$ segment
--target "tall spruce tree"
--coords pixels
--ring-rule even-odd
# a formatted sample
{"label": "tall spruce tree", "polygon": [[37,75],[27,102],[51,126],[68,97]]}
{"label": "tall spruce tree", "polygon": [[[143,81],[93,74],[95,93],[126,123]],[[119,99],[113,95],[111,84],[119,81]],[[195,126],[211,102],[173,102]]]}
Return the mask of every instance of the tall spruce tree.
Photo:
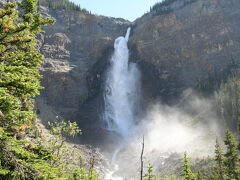
{"label": "tall spruce tree", "polygon": [[[37,11],[36,0],[23,0],[19,6],[15,3],[8,2],[5,6],[0,9],[0,126],[7,130],[15,133],[31,126],[32,122],[35,117],[35,113],[33,111],[34,102],[33,97],[39,94],[40,84],[40,76],[38,67],[40,67],[42,56],[37,50],[37,42],[36,37],[38,33],[42,31],[41,26],[53,23],[53,20],[49,18],[44,19],[41,14]],[[21,7],[21,13],[16,9]]]}
{"label": "tall spruce tree", "polygon": [[215,156],[214,160],[216,165],[215,164],[214,170],[216,173],[217,179],[222,180],[224,180],[224,171],[225,173],[224,164],[223,153],[219,142],[217,138],[215,148]]}
{"label": "tall spruce tree", "polygon": [[30,129],[35,117],[33,97],[39,94],[40,84],[40,76],[38,68],[41,63],[42,56],[37,50],[37,42],[36,37],[38,33],[42,31],[41,26],[55,22],[49,18],[44,19],[37,10],[36,4],[36,0],[22,0],[20,4],[8,2],[0,9],[0,179],[40,179],[40,177],[56,177],[56,175],[60,170],[60,168],[51,167],[50,163],[54,158],[51,153],[42,146],[27,146],[27,142],[18,140],[13,137],[20,132],[24,132],[28,127]]}
{"label": "tall spruce tree", "polygon": [[226,131],[226,136],[224,142],[226,146],[227,149],[225,155],[224,153],[225,160],[224,158],[224,163],[226,170],[226,179],[231,180],[238,180],[240,179],[239,172],[239,158],[237,146],[237,143],[231,131],[229,130]]}
{"label": "tall spruce tree", "polygon": [[[7,2],[4,6],[0,8],[0,179],[9,180],[15,179],[20,180],[67,179],[75,179],[94,180],[98,179],[91,166],[91,171],[90,175],[85,167],[80,167],[80,165],[65,159],[59,155],[60,149],[54,155],[47,140],[41,139],[38,143],[34,142],[34,138],[30,137],[33,141],[21,140],[14,137],[21,132],[25,132],[26,128],[31,128],[35,118],[34,107],[34,96],[39,95],[40,81],[39,67],[41,63],[42,56],[37,49],[37,34],[42,31],[41,26],[54,22],[51,18],[44,19],[37,10],[37,4],[36,0],[22,0],[20,4]],[[63,128],[59,127],[55,127],[54,131],[60,130],[70,135],[74,135],[79,131],[75,123],[68,123]],[[61,143],[60,148],[64,148]]]}
{"label": "tall spruce tree", "polygon": [[184,156],[184,162],[183,166],[182,175],[180,175],[184,177],[184,180],[196,180],[196,176],[193,172],[192,174],[191,167],[192,166],[189,162],[189,161],[187,153],[185,151]]}

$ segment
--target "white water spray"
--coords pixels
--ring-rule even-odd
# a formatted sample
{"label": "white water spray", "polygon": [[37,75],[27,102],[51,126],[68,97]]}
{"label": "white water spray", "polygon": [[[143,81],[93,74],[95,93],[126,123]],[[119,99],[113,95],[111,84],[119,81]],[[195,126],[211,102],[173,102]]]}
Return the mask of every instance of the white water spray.
{"label": "white water spray", "polygon": [[124,138],[128,136],[131,128],[135,122],[135,115],[139,99],[140,89],[140,73],[135,63],[129,63],[129,52],[127,44],[129,39],[131,28],[128,28],[127,32],[125,37],[119,37],[115,40],[114,47],[114,53],[111,59],[111,65],[109,70],[107,73],[104,98],[105,105],[104,120],[108,129],[109,130],[114,131],[121,135]]}
{"label": "white water spray", "polygon": [[[145,118],[140,121],[137,126],[135,126],[137,109],[141,95],[140,80],[140,73],[135,63],[129,63],[129,52],[127,44],[128,42],[131,29],[129,27],[125,37],[120,37],[115,40],[114,47],[114,53],[110,61],[111,65],[106,75],[105,90],[104,96],[105,110],[103,115],[103,119],[108,130],[118,133],[122,137],[123,141],[116,140],[119,143],[112,156],[112,161],[110,170],[106,172],[105,177],[106,180],[112,180],[135,179],[137,172],[136,164],[138,163],[139,157],[135,155],[140,152],[141,148],[139,140],[143,133],[145,134],[147,146],[145,149],[145,155],[149,161],[158,167],[162,167],[170,154],[176,152],[182,154],[187,150],[200,156],[206,151],[206,155],[210,152],[206,147],[210,146],[212,149],[212,142],[208,140],[209,134],[216,131],[212,131],[211,121],[202,121],[210,123],[206,125],[201,123],[195,124],[191,128],[188,121],[198,116],[192,114],[200,114],[198,110],[201,112],[201,118],[209,120],[210,119],[214,122],[215,117],[212,113],[211,105],[204,101],[193,99],[186,103],[191,105],[187,108],[190,113],[185,112],[184,110],[177,107],[170,107],[159,104],[151,108],[152,110],[148,112]],[[202,116],[203,107],[209,109],[211,113],[204,113],[207,115]],[[129,136],[131,131],[134,131],[133,136]],[[120,152],[122,157],[117,159]],[[131,158],[131,162],[127,160]]]}

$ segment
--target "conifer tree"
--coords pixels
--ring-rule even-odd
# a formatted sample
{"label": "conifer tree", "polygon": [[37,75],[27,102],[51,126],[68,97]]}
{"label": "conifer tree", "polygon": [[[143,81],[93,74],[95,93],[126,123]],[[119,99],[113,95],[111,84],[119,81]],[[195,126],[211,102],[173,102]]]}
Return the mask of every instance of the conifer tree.
{"label": "conifer tree", "polygon": [[[35,120],[34,105],[34,97],[39,94],[40,84],[40,80],[39,67],[41,63],[42,56],[37,49],[37,34],[42,31],[41,26],[54,22],[51,18],[44,19],[38,11],[36,0],[22,0],[20,4],[7,2],[4,6],[0,8],[0,179],[9,180],[15,179],[21,180],[64,179],[75,179],[94,180],[98,179],[95,172],[91,168],[91,175],[88,175],[86,169],[59,156],[54,154],[46,144],[43,138],[38,143],[16,138],[20,131],[25,132],[27,128],[32,128],[32,124]],[[62,123],[63,126],[56,127],[53,129],[56,135],[59,132],[73,136],[80,131],[75,123],[68,122],[67,124]],[[37,140],[31,137],[32,140]]]}
{"label": "conifer tree", "polygon": [[214,166],[214,170],[216,173],[217,179],[222,180],[224,180],[224,172],[225,172],[224,168],[224,164],[223,153],[219,142],[217,138],[215,148],[215,156],[214,160],[216,164],[215,168]]}
{"label": "conifer tree", "polygon": [[218,179],[218,175],[215,170],[216,169],[212,169],[212,170],[211,174],[210,174],[208,179],[211,180],[220,180]]}
{"label": "conifer tree", "polygon": [[39,94],[39,89],[41,88],[39,79],[41,78],[38,68],[41,63],[42,56],[37,50],[37,42],[36,37],[38,33],[42,31],[40,26],[45,25],[53,22],[53,20],[49,18],[43,19],[41,15],[37,10],[36,0],[23,0],[19,7],[22,8],[21,13],[17,10],[17,4],[8,2],[4,7],[0,9],[0,126],[6,130],[19,131],[30,126],[35,116],[33,109],[34,102],[33,97]]}
{"label": "conifer tree", "polygon": [[153,174],[153,167],[150,163],[147,168],[147,173],[143,176],[144,178],[144,180],[156,180],[156,176],[157,175]]}
{"label": "conifer tree", "polygon": [[238,180],[240,179],[239,172],[239,157],[237,148],[237,144],[233,135],[231,131],[229,130],[227,130],[225,139],[224,143],[225,143],[227,149],[225,155],[224,153],[225,160],[224,158],[224,163],[226,170],[226,179],[231,180]]}
{"label": "conifer tree", "polygon": [[184,162],[183,166],[182,175],[180,175],[184,177],[184,180],[196,180],[196,176],[193,172],[192,174],[191,167],[193,165],[189,164],[189,161],[187,153],[185,151],[184,156]]}
{"label": "conifer tree", "polygon": [[196,177],[196,180],[203,180],[203,178],[199,170]]}

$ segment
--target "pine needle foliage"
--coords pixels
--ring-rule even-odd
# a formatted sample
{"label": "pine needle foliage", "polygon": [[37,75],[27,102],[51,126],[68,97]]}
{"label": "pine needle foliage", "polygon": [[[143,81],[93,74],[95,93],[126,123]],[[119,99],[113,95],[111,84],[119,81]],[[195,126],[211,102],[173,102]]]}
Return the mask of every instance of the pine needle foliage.
{"label": "pine needle foliage", "polygon": [[[42,55],[38,52],[37,45],[37,38],[38,33],[42,32],[42,26],[50,24],[55,21],[50,18],[43,18],[38,11],[36,0],[22,0],[21,3],[17,3],[7,2],[4,6],[0,8],[0,179],[7,180],[49,180],[53,179],[58,180],[97,180],[97,175],[93,170],[89,173],[85,167],[75,164],[60,157],[58,153],[53,153],[51,145],[44,139],[40,139],[38,144],[34,141],[38,141],[36,137],[31,137],[36,121],[36,115],[34,109],[34,97],[39,94],[39,89],[41,89],[40,80],[41,76],[39,70],[42,60]],[[73,136],[80,131],[76,124],[68,122],[60,124],[61,136],[66,134]],[[55,127],[54,131],[57,132],[60,127]],[[59,138],[60,134],[53,134]],[[70,151],[66,147],[65,152]],[[60,146],[59,151],[64,147]]]}
{"label": "pine needle foliage", "polygon": [[218,177],[219,180],[224,180],[224,170],[225,172],[224,165],[224,159],[222,150],[219,142],[217,138],[215,148],[215,157],[214,159],[216,163],[216,170]]}
{"label": "pine needle foliage", "polygon": [[52,10],[65,10],[78,11],[86,13],[90,13],[86,10],[87,9],[81,8],[81,6],[74,3],[68,0],[39,0],[39,5],[45,6]]}
{"label": "pine needle foliage", "polygon": [[[39,32],[42,32],[41,26],[53,23],[53,20],[49,18],[44,19],[37,10],[35,0],[23,0],[21,4],[17,5],[16,3],[8,3],[0,9],[0,83],[0,126],[7,130],[13,130],[15,133],[31,126],[33,120],[36,116],[33,110],[34,106],[34,102],[33,97],[39,94],[39,89],[41,89],[40,82],[41,75],[38,68],[41,63],[42,55],[37,50],[37,42],[36,37]],[[21,14],[16,8],[22,8]]]}
{"label": "pine needle foliage", "polygon": [[196,180],[196,176],[193,172],[192,174],[191,167],[192,166],[189,162],[189,159],[187,154],[185,151],[184,155],[184,159],[183,159],[184,161],[182,173],[182,175],[184,178],[184,180]]}
{"label": "pine needle foliage", "polygon": [[240,179],[239,164],[239,158],[237,146],[237,143],[231,131],[227,130],[226,135],[224,142],[226,146],[227,150],[225,154],[224,153],[225,160],[224,158],[224,163],[226,170],[226,174],[227,178],[225,179],[230,180],[238,180]]}
{"label": "pine needle foliage", "polygon": [[[152,7],[150,9],[150,13],[151,13],[156,16],[159,15],[163,15],[168,14],[172,12],[173,12],[174,9],[170,5],[179,0],[164,0],[162,1],[157,3]],[[183,2],[181,6],[180,4],[180,8],[182,8],[187,5],[197,1],[198,0],[180,0]]]}
{"label": "pine needle foliage", "polygon": [[220,118],[224,119],[225,122],[228,127],[235,131],[237,130],[238,122],[238,120],[240,116],[240,71],[239,69],[231,72],[231,75],[227,78],[226,82],[221,83],[219,90],[215,95],[218,113]]}
{"label": "pine needle foliage", "polygon": [[150,163],[147,168],[147,173],[143,176],[144,180],[156,180],[156,176],[157,175],[153,174],[153,167]]}

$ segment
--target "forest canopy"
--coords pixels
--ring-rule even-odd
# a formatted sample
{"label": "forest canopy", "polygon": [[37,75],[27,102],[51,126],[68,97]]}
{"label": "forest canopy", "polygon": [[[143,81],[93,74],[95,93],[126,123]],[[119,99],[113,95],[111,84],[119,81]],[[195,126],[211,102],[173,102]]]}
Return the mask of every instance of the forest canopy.
{"label": "forest canopy", "polygon": [[42,5],[49,8],[49,9],[56,10],[60,10],[62,9],[67,10],[80,11],[85,13],[89,13],[85,8],[81,8],[81,6],[69,1],[70,0],[39,0],[38,3],[40,5]]}

